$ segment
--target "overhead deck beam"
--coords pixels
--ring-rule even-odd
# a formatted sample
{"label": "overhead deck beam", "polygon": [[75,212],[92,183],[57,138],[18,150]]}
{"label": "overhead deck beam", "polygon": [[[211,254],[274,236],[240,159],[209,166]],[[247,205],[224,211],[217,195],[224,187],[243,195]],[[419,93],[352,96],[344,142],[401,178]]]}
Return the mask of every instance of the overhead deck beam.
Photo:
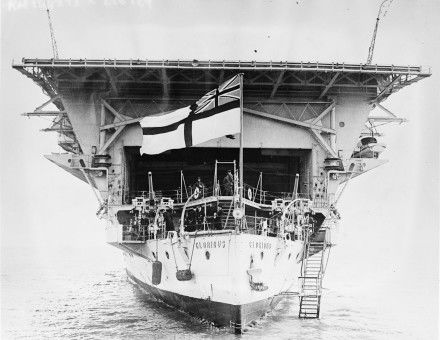
{"label": "overhead deck beam", "polygon": [[375,103],[379,102],[381,98],[387,94],[388,94],[388,90],[389,91],[393,88],[394,84],[398,82],[401,78],[402,75],[398,75],[383,89],[380,93],[371,103]]}
{"label": "overhead deck beam", "polygon": [[[53,97],[78,86],[84,91],[97,92],[110,90],[124,96],[136,94],[171,99],[177,93],[182,97],[196,96],[210,86],[216,86],[222,82],[222,78],[230,77],[239,72],[244,72],[245,97],[267,98],[290,97],[317,98],[331,93],[337,95],[357,93],[361,92],[367,95],[368,99],[382,101],[390,94],[425,77],[430,76],[430,70],[415,66],[374,65],[335,63],[315,63],[236,61],[191,61],[169,60],[156,61],[144,60],[109,60],[23,59],[21,63],[12,66],[32,79]],[[377,98],[379,85],[388,82],[389,77],[402,75],[400,83],[394,85]],[[54,101],[57,106],[62,105],[61,101]]]}
{"label": "overhead deck beam", "polygon": [[118,94],[118,89],[115,82],[113,77],[110,72],[109,69],[105,69],[107,75],[109,79],[110,84],[113,92],[116,94]]}
{"label": "overhead deck beam", "polygon": [[117,122],[110,124],[102,125],[100,128],[101,131],[110,129],[122,126],[124,126],[136,123],[143,119],[145,117],[140,117],[138,118],[137,118],[125,120],[121,122]]}
{"label": "overhead deck beam", "polygon": [[102,104],[118,119],[121,121],[124,121],[124,118],[111,106],[103,99],[101,99]]}
{"label": "overhead deck beam", "polygon": [[169,81],[166,70],[164,67],[161,71],[162,82],[163,92],[165,97],[169,97]]}
{"label": "overhead deck beam", "polygon": [[324,110],[321,114],[312,121],[312,124],[315,125],[318,121],[322,120],[322,118],[330,112],[331,112],[332,109],[335,108],[336,105],[334,101],[333,103]]}
{"label": "overhead deck beam", "polygon": [[326,94],[328,91],[333,85],[337,79],[340,73],[341,72],[337,72],[332,78],[330,81],[321,93],[318,99],[322,99]]}
{"label": "overhead deck beam", "polygon": [[22,113],[22,116],[32,117],[33,116],[57,116],[61,114],[64,115],[68,112],[64,111],[32,111],[34,112],[30,112]]}
{"label": "overhead deck beam", "polygon": [[40,130],[43,132],[61,132],[59,133],[66,132],[72,132],[74,131],[73,128],[54,127],[49,127],[51,128],[45,128]]}
{"label": "overhead deck beam", "polygon": [[286,71],[281,71],[275,84],[274,85],[272,92],[271,91],[270,99],[274,99],[273,98],[275,95],[278,88],[282,82],[285,72]]}
{"label": "overhead deck beam", "polygon": [[243,111],[250,114],[261,117],[277,121],[306,128],[313,129],[327,133],[331,134],[335,134],[336,132],[335,130],[315,125],[311,123],[299,121],[267,113],[247,108],[244,108]]}

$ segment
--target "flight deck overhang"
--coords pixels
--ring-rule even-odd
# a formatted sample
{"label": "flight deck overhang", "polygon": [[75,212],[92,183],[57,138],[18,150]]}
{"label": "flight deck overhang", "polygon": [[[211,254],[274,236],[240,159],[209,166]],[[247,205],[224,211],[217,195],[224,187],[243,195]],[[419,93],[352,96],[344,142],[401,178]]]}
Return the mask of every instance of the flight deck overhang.
{"label": "flight deck overhang", "polygon": [[13,64],[13,67],[35,81],[52,99],[59,94],[75,91],[105,92],[114,97],[149,100],[170,101],[192,101],[230,77],[238,73],[244,73],[244,97],[247,102],[258,101],[262,99],[266,102],[290,99],[324,100],[328,97],[361,93],[373,103],[379,103],[398,90],[431,75],[430,70],[419,66],[376,65],[335,63],[301,62],[214,61],[147,60],[75,59],[23,59],[21,63]]}
{"label": "flight deck overhang", "polygon": [[[373,65],[361,64],[305,62],[286,62],[170,60],[119,60],[103,59],[99,60],[81,59],[24,59],[13,67],[37,83],[50,99],[27,116],[53,115],[57,117],[47,131],[58,131],[63,138],[61,145],[68,152],[91,154],[95,152],[103,154],[122,146],[139,146],[142,142],[142,133],[138,122],[144,117],[191,105],[203,95],[238,73],[244,73],[243,99],[243,111],[245,115],[246,135],[255,137],[247,144],[284,148],[282,141],[288,141],[291,148],[315,148],[315,144],[323,153],[318,157],[349,157],[367,121],[373,126],[378,125],[379,120],[368,115],[374,106],[385,109],[386,116],[380,117],[380,121],[401,121],[381,104],[386,98],[401,89],[431,75],[430,70],[417,66]],[[273,141],[261,130],[264,125],[267,131],[277,131]],[[54,104],[60,111],[42,111],[47,104]],[[228,139],[222,146],[231,147]]]}

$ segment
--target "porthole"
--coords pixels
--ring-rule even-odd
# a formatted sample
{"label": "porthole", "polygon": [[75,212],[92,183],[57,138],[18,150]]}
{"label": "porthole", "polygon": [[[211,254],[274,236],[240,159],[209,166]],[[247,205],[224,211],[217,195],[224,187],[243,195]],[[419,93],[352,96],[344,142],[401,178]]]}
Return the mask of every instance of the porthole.
{"label": "porthole", "polygon": [[166,250],[165,254],[167,258],[168,260],[169,258],[169,254]]}
{"label": "porthole", "polygon": [[264,252],[261,252],[260,255],[261,259],[265,258],[264,257]]}
{"label": "porthole", "polygon": [[210,255],[209,251],[206,251],[205,254],[206,259],[209,260],[210,259]]}
{"label": "porthole", "polygon": [[344,127],[345,125],[345,123],[341,121],[340,123],[339,121],[339,127]]}

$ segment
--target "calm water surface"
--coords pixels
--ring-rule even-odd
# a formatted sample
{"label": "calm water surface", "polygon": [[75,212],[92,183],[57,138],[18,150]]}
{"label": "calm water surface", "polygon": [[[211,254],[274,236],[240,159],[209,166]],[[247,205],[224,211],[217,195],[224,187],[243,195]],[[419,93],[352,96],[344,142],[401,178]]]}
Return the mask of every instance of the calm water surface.
{"label": "calm water surface", "polygon": [[[354,286],[344,285],[344,280],[340,278],[325,286],[322,309],[322,318],[318,320],[301,320],[297,318],[298,307],[296,298],[287,298],[271,313],[245,334],[237,337],[226,329],[213,328],[156,301],[127,280],[118,251],[106,246],[100,250],[59,248],[42,252],[26,248],[11,248],[3,251],[2,262],[2,286],[1,323],[2,339],[110,339],[212,338],[231,339],[236,338],[285,339],[436,339],[436,317],[428,314],[426,307],[432,297],[416,287],[411,291],[374,287],[374,294],[368,289],[361,291]],[[416,293],[421,299],[414,299]]]}

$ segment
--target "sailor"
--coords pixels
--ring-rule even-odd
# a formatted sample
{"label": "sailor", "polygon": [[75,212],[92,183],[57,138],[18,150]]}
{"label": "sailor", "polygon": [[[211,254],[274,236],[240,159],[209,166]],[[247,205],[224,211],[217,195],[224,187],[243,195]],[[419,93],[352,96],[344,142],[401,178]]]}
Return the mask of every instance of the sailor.
{"label": "sailor", "polygon": [[160,231],[162,237],[164,237],[163,233],[165,232],[165,222],[164,215],[162,211],[160,211],[157,219],[157,223],[158,231]]}
{"label": "sailor", "polygon": [[195,223],[196,225],[195,216],[195,211],[192,209],[188,209],[187,213],[186,214],[186,220],[185,222],[186,226],[185,230],[189,232],[195,231],[196,229]]}
{"label": "sailor", "polygon": [[209,218],[209,222],[212,227],[213,231],[214,230],[220,229],[218,227],[218,217],[216,212],[215,211],[211,218]]}
{"label": "sailor", "polygon": [[234,181],[233,176],[231,170],[228,170],[226,175],[223,180],[223,185],[225,189],[225,195],[227,196],[231,196],[233,195]]}
{"label": "sailor", "polygon": [[196,229],[198,230],[203,228],[204,217],[204,213],[202,211],[202,207],[200,206],[198,206],[195,211]]}
{"label": "sailor", "polygon": [[174,231],[175,229],[172,215],[172,211],[170,211],[166,210],[163,214],[165,223],[165,228],[166,232],[170,231]]}
{"label": "sailor", "polygon": [[205,184],[201,181],[201,177],[197,177],[197,180],[194,185],[194,190],[198,189],[199,191],[198,197],[194,197],[196,198],[199,198],[204,196]]}
{"label": "sailor", "polygon": [[221,207],[219,205],[216,212],[214,212],[213,219],[213,225],[214,229],[218,230],[222,229],[221,217],[222,217],[223,212]]}

